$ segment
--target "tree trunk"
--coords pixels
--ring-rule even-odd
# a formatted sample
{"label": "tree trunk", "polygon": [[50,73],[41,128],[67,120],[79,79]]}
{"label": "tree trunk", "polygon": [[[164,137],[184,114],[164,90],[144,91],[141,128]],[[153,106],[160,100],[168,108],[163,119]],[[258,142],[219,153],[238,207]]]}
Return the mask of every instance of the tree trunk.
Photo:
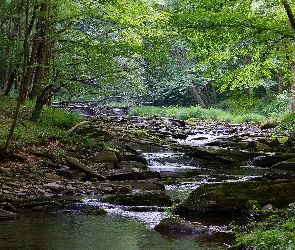
{"label": "tree trunk", "polygon": [[293,74],[293,81],[291,85],[290,101],[291,109],[291,110],[294,115],[295,111],[295,60],[294,60],[291,65],[291,67]]}
{"label": "tree trunk", "polygon": [[191,86],[187,88],[189,89],[188,90],[195,103],[200,105],[201,107],[206,108],[206,105],[199,91],[197,90],[195,86]]}
{"label": "tree trunk", "polygon": [[42,85],[47,76],[46,75],[46,68],[48,68],[49,64],[49,57],[50,59],[49,53],[50,43],[48,39],[49,27],[49,9],[48,4],[46,1],[45,3],[41,3],[40,11],[43,15],[42,14],[42,18],[38,19],[38,23],[37,25],[39,41],[38,44],[38,48],[36,52],[36,56],[37,66],[35,67],[35,71],[33,81],[33,83],[29,97],[31,100],[35,98],[39,95],[42,88]]}

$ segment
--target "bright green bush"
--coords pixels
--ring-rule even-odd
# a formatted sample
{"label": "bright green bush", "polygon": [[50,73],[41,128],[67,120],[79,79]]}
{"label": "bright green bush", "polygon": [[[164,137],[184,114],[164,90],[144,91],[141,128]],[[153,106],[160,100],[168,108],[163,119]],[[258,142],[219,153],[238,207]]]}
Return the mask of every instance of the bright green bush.
{"label": "bright green bush", "polygon": [[244,246],[243,250],[244,249],[270,250],[280,250],[284,249],[286,250],[290,249],[295,249],[295,221],[294,223],[295,218],[294,217],[290,219],[278,224],[272,223],[274,224],[263,223],[257,224],[257,227],[252,231],[248,233],[237,233],[236,236],[237,236],[236,241],[240,244]]}
{"label": "bright green bush", "polygon": [[60,109],[47,107],[48,108],[44,108],[41,116],[39,122],[42,126],[44,126],[52,128],[66,129],[67,130],[83,120],[83,118],[76,113],[75,112],[71,112],[69,113],[64,110]]}
{"label": "bright green bush", "polygon": [[284,132],[289,136],[294,136],[295,134],[295,114],[292,114],[288,113],[290,114],[285,114],[282,119],[280,125],[280,130],[286,131]]}

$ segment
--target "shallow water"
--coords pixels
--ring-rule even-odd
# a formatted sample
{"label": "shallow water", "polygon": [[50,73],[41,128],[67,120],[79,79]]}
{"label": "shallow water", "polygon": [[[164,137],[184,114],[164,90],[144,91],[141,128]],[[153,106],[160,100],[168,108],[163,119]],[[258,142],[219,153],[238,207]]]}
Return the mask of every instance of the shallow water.
{"label": "shallow water", "polygon": [[204,239],[196,236],[188,236],[172,235],[174,236],[163,235],[153,230],[147,228],[145,224],[141,223],[134,219],[127,217],[107,215],[103,216],[75,215],[36,213],[29,214],[21,214],[19,220],[0,222],[0,249],[11,250],[163,250],[187,250],[218,249],[222,243],[210,243]]}

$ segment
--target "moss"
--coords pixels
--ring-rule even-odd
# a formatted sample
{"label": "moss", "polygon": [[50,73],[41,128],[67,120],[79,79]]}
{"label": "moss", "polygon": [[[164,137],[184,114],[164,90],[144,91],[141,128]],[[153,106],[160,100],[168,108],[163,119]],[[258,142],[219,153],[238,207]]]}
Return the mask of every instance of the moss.
{"label": "moss", "polygon": [[187,200],[182,204],[192,210],[194,210],[199,212],[219,210],[240,210],[245,209],[249,200],[254,200],[262,206],[269,204],[271,204],[275,207],[281,208],[289,204],[294,201],[295,191],[294,187],[295,183],[295,180],[272,180],[268,181],[253,181],[229,183],[202,185],[191,193]]}
{"label": "moss", "polygon": [[89,208],[91,209],[86,209],[88,210],[84,211],[84,214],[89,215],[98,215],[96,216],[106,215],[107,213],[104,209],[100,208]]}
{"label": "moss", "polygon": [[51,198],[33,198],[31,199],[19,199],[13,200],[11,201],[13,205],[17,208],[24,209],[32,209],[36,207],[55,207],[59,207],[62,205],[62,201],[55,200]]}

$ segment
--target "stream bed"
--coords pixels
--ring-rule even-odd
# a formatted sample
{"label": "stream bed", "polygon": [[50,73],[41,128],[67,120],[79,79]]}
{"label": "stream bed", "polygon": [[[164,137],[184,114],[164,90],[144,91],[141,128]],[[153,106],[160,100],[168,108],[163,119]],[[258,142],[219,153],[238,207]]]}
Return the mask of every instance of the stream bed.
{"label": "stream bed", "polygon": [[[230,244],[233,237],[228,226],[231,221],[216,217],[212,220],[208,218],[199,218],[190,222],[209,228],[205,235],[177,233],[160,233],[153,229],[164,218],[168,218],[171,212],[170,207],[144,206],[130,206],[116,205],[102,201],[100,195],[86,195],[82,201],[71,204],[67,207],[50,213],[32,212],[19,214],[19,219],[8,221],[0,221],[0,249],[23,250],[113,250],[148,250],[157,249],[162,250],[223,249]],[[174,204],[178,204],[186,198],[190,193],[201,185],[209,183],[241,182],[268,174],[283,173],[279,169],[262,166],[253,166],[249,161],[242,164],[235,164],[222,156],[218,158],[221,162],[215,162],[210,159],[211,151],[202,151],[203,157],[193,157],[185,151],[162,149],[151,147],[149,143],[141,142],[139,145],[136,140],[136,151],[148,161],[147,167],[150,172],[155,172],[159,174],[159,178],[164,184],[166,194],[173,198]],[[222,127],[217,134],[212,133],[217,130],[215,123],[210,128],[202,124],[196,130],[188,129],[192,133],[185,139],[177,139],[176,141],[179,145],[200,147],[189,153],[200,153],[202,147],[206,148],[211,142],[211,148],[217,147],[216,141],[221,145],[230,145],[226,139],[233,137],[244,139],[240,142],[245,144],[248,151],[253,138],[249,137],[249,133],[245,128],[241,128],[237,125]],[[80,212],[85,208],[101,208],[106,211],[107,215],[86,215]],[[166,135],[166,131],[162,128],[155,131]],[[132,140],[127,140],[128,146],[132,148]],[[259,136],[259,129],[252,132]],[[175,121],[168,120],[167,125]],[[248,153],[253,153],[251,147]],[[146,125],[137,121],[138,124]],[[168,131],[171,125],[167,126]]]}

